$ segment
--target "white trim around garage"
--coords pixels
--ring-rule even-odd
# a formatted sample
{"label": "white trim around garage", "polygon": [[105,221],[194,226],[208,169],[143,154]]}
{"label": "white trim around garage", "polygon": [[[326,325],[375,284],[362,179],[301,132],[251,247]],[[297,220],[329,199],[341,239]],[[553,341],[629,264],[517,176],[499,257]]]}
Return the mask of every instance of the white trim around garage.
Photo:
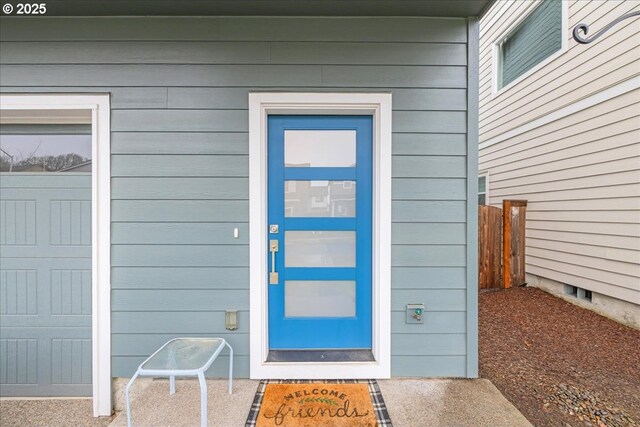
{"label": "white trim around garage", "polygon": [[[11,113],[2,115],[2,122],[67,124],[76,119],[76,123],[92,123],[92,156],[93,160],[92,177],[92,357],[93,416],[110,416],[112,412],[111,369],[110,256],[110,98],[108,94],[2,94],[0,98],[0,110],[11,110]],[[29,110],[36,111],[30,118]],[[48,109],[52,114],[41,114]],[[73,110],[71,115],[63,110]],[[75,114],[83,110],[86,114]],[[20,111],[26,112],[21,116]]]}
{"label": "white trim around garage", "polygon": [[[256,93],[249,93],[249,159],[250,243],[250,375],[251,379],[282,378],[296,379],[359,378],[389,378],[391,369],[391,310],[390,306],[391,292],[391,106],[391,93]],[[268,337],[267,270],[266,258],[267,248],[267,115],[274,114],[372,114],[374,123],[373,231],[373,343],[372,350],[375,362],[276,363],[266,361],[269,349]]]}

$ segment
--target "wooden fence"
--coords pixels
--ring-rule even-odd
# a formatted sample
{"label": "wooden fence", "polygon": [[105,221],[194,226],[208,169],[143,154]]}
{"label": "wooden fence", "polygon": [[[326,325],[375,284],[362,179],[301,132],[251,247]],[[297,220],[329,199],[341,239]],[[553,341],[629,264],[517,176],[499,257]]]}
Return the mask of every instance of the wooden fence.
{"label": "wooden fence", "polygon": [[503,287],[508,288],[515,286],[519,286],[525,283],[525,238],[526,212],[527,200],[503,200]]}
{"label": "wooden fence", "polygon": [[479,289],[500,288],[502,283],[501,247],[502,235],[502,210],[497,207],[486,205],[479,205],[478,222],[479,230],[478,234],[479,246],[478,254],[479,258]]}
{"label": "wooden fence", "polygon": [[502,209],[493,206],[481,205],[478,212],[479,240],[478,260],[479,264],[479,289],[504,288],[509,288],[513,286],[519,286],[525,283],[525,240],[526,210],[527,202],[523,200],[504,200]]}

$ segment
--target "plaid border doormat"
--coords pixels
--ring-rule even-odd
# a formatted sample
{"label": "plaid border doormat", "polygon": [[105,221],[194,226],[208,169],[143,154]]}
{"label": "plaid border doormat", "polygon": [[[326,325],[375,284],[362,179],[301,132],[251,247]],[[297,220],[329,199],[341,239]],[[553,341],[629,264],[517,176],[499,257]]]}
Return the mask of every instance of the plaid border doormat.
{"label": "plaid border doormat", "polygon": [[378,427],[392,427],[392,423],[379,387],[375,380],[261,380],[258,386],[246,423],[246,427],[256,427],[258,416],[260,409],[267,384],[309,384],[313,383],[334,384],[351,384],[366,383],[368,386],[370,398],[375,411]]}

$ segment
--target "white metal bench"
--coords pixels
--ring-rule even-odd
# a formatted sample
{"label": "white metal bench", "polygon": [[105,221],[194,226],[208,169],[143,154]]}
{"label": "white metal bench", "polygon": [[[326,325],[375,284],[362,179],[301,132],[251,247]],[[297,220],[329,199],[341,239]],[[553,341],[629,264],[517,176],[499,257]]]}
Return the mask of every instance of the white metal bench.
{"label": "white metal bench", "polygon": [[141,364],[134,375],[126,386],[126,405],[128,426],[131,427],[131,412],[129,394],[130,389],[137,376],[170,377],[170,395],[175,394],[175,376],[198,376],[201,394],[201,426],[207,426],[207,391],[204,373],[216,359],[226,345],[229,349],[229,368],[228,393],[232,395],[233,355],[233,349],[223,338],[176,338],[167,342]]}

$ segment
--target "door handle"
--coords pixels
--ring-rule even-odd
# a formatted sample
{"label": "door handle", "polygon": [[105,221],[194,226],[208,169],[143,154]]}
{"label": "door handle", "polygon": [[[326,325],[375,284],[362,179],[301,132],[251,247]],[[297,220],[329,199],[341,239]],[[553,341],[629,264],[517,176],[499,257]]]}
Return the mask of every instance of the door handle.
{"label": "door handle", "polygon": [[278,273],[276,270],[275,263],[276,253],[279,249],[279,241],[276,239],[271,239],[269,242],[269,248],[271,255],[271,270],[269,274],[269,284],[272,285],[278,284],[279,280]]}

